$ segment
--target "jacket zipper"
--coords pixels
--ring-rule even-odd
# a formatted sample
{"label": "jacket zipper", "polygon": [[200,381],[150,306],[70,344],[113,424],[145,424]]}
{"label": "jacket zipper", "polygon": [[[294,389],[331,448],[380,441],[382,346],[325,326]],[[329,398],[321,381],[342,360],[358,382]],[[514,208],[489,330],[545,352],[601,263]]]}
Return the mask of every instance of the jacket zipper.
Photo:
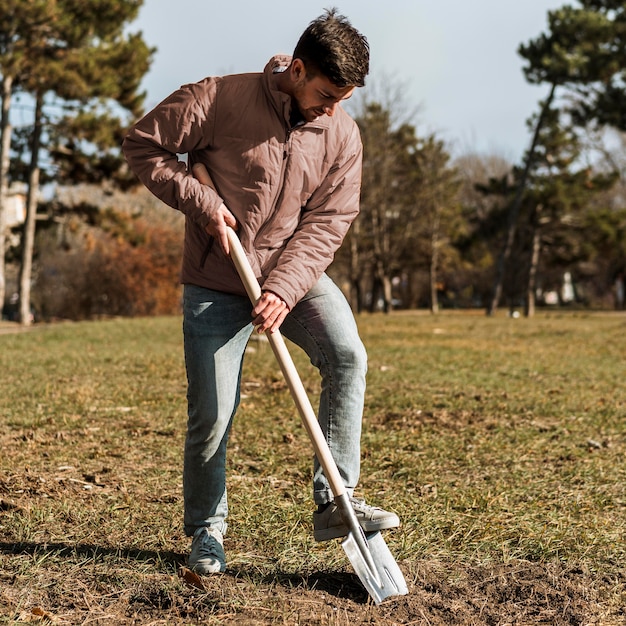
{"label": "jacket zipper", "polygon": [[[284,189],[285,175],[288,163],[290,150],[289,149],[291,134],[293,129],[287,129],[286,138],[283,147],[283,157],[279,182],[279,190],[273,202],[270,213],[264,223],[257,231],[255,235],[255,241],[264,231],[271,220],[283,195]],[[212,249],[215,240],[213,236],[209,236],[209,240],[203,252],[200,262],[200,268],[203,269],[207,259]]]}
{"label": "jacket zipper", "polygon": [[294,129],[290,128],[287,130],[285,142],[283,146],[283,156],[279,182],[279,188],[272,204],[270,213],[264,223],[257,231],[255,235],[255,243],[258,238],[266,229],[266,228],[271,221],[283,196],[285,183],[285,178],[290,156],[290,148],[291,134]]}

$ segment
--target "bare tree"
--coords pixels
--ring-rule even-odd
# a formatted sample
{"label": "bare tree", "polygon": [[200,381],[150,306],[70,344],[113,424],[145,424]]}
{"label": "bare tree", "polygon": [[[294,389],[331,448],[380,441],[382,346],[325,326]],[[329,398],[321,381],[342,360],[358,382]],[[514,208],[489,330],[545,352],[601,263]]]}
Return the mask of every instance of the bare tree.
{"label": "bare tree", "polygon": [[35,114],[35,125],[31,140],[31,160],[29,170],[26,220],[24,226],[22,242],[22,261],[20,266],[19,285],[20,301],[19,316],[21,324],[27,326],[31,324],[33,320],[31,314],[31,290],[32,268],[39,187],[40,170],[39,165],[39,156],[43,123],[42,119],[43,101],[43,92],[39,92],[36,97]]}
{"label": "bare tree", "polygon": [[2,316],[6,292],[6,272],[5,268],[6,248],[6,201],[8,194],[8,177],[10,158],[11,127],[10,122],[10,111],[13,80],[11,74],[2,78],[0,125],[0,320]]}

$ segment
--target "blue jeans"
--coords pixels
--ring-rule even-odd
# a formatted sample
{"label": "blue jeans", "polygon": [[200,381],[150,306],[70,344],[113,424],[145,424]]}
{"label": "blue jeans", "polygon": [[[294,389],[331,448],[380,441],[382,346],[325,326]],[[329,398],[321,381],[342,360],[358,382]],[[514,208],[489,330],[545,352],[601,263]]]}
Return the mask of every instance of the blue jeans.
{"label": "blue jeans", "polygon": [[[189,285],[184,287],[184,344],[188,386],[188,421],[183,470],[185,533],[190,536],[200,526],[212,526],[226,533],[228,511],[225,466],[228,435],[239,402],[242,365],[245,348],[253,329],[251,322],[251,304],[247,298]],[[367,358],[351,309],[339,288],[324,274],[319,281],[288,315],[281,327],[282,334],[304,350],[321,375],[321,388],[318,418],[348,492],[352,493],[358,481],[360,468],[360,443],[367,363]],[[333,496],[323,472],[315,458],[313,480],[314,501],[319,505],[331,501]]]}

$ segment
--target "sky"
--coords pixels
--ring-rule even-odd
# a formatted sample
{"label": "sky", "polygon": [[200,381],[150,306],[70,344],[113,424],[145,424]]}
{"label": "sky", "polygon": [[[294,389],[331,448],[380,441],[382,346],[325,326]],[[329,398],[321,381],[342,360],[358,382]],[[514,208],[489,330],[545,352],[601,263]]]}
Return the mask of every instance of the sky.
{"label": "sky", "polygon": [[325,8],[335,6],[368,39],[371,54],[370,73],[363,95],[384,104],[380,89],[390,86],[390,93],[401,93],[402,108],[415,113],[412,119],[420,136],[432,133],[444,141],[453,155],[475,152],[500,156],[512,162],[520,162],[531,138],[525,121],[538,110],[538,102],[547,95],[548,86],[529,85],[523,76],[523,60],[517,53],[518,46],[546,31],[548,11],[564,5],[566,0],[374,0],[265,0],[144,0],[138,19],[130,25],[129,32],[141,31],[148,45],[157,48],[151,68],[142,85],[147,94],[144,108],[148,111],[179,86],[212,75],[261,71],[271,56],[278,53],[291,53],[301,33]]}

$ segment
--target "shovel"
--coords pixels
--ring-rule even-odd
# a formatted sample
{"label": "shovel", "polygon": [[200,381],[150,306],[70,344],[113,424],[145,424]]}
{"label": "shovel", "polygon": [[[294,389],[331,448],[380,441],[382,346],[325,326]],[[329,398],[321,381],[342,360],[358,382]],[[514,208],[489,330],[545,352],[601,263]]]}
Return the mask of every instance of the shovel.
{"label": "shovel", "polygon": [[[266,335],[279,364],[307,432],[312,442],[316,456],[328,480],[334,496],[334,501],[348,530],[347,535],[341,544],[357,575],[375,603],[379,604],[388,597],[407,594],[408,590],[402,573],[386,544],[380,532],[369,533],[367,537],[358,521],[344,484],[304,387],[280,332],[271,333],[267,330]],[[239,239],[233,230],[228,228],[228,237],[230,254],[251,302],[255,305],[261,296],[261,288],[249,263]],[[194,175],[201,183],[213,186],[206,168],[201,164],[196,164],[193,168]]]}

